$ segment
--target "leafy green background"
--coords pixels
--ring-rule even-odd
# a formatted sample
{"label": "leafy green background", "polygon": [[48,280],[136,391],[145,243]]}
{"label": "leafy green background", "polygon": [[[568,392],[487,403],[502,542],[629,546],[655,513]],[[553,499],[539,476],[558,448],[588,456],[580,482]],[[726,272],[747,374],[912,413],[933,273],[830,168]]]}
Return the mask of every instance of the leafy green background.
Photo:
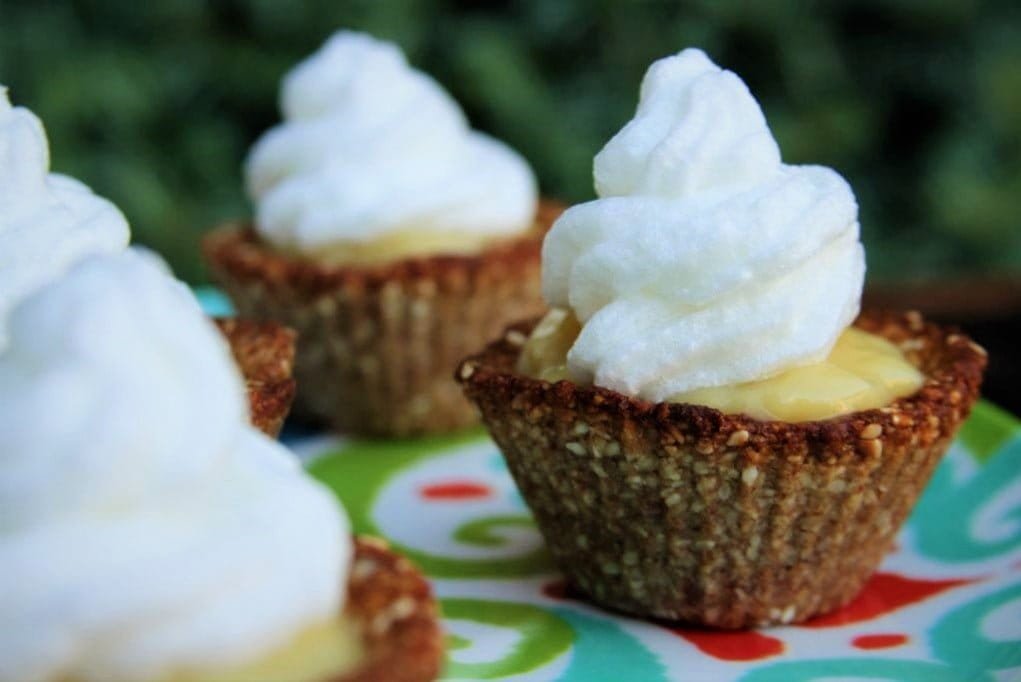
{"label": "leafy green background", "polygon": [[251,213],[242,191],[240,166],[250,142],[277,120],[277,89],[280,76],[339,27],[359,28],[401,43],[411,62],[437,77],[463,104],[474,124],[508,141],[530,159],[547,194],[573,202],[591,197],[591,157],[633,112],[640,77],[651,61],[692,44],[704,47],[716,61],[740,73],[760,99],[788,161],[832,164],[850,179],[858,194],[872,277],[1021,270],[1021,5],[1014,0],[869,0],[862,2],[626,2],[606,0],[528,0],[500,3],[417,0],[232,1],[164,0],[157,2],[0,0],[0,81],[11,87],[13,100],[37,111],[49,129],[54,169],[76,175],[119,204],[130,219],[136,239],[165,253],[181,276],[196,282],[205,278],[196,252],[199,234],[220,221]]}

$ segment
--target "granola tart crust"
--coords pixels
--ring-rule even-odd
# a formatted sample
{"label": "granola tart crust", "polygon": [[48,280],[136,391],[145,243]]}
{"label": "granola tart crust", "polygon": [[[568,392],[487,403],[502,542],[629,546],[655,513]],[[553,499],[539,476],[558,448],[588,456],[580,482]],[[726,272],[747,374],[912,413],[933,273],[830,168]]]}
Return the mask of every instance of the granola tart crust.
{"label": "granola tart crust", "polygon": [[383,540],[367,536],[355,536],[355,549],[345,613],[361,625],[366,661],[355,671],[324,682],[424,682],[437,679],[443,661],[444,645],[436,602],[428,584],[419,570],[407,559],[393,552]]}
{"label": "granola tart crust", "polygon": [[536,320],[511,326],[501,339],[461,363],[455,375],[500,447],[554,557],[574,587],[598,603],[620,611],[723,628],[741,628],[802,621],[850,602],[878,565],[978,395],[986,352],[960,332],[926,323],[918,313],[865,312],[855,325],[895,342],[926,377],[919,391],[879,409],[860,411],[826,421],[795,423],[760,421],[695,405],[644,402],[604,388],[537,380],[515,372],[516,357]]}
{"label": "granola tart crust", "polygon": [[439,254],[404,258],[392,262],[370,265],[329,264],[280,252],[260,239],[251,223],[244,221],[225,224],[211,231],[203,240],[203,253],[217,271],[225,270],[235,277],[256,280],[268,286],[276,283],[294,287],[305,294],[330,293],[342,286],[352,286],[376,292],[397,281],[407,282],[424,279],[435,281],[439,286],[455,284],[452,280],[466,272],[490,269],[496,264],[512,268],[516,263],[531,261],[538,253],[545,233],[566,207],[558,202],[543,199],[539,205],[534,227],[523,235],[497,242],[478,254]]}
{"label": "granola tart crust", "polygon": [[227,318],[220,318],[213,321],[227,341],[246,383],[251,420],[255,427],[272,437],[277,436],[289,412],[296,388],[296,384],[292,376],[295,356],[295,332],[276,323]]}
{"label": "granola tart crust", "polygon": [[450,377],[450,371],[464,356],[498,334],[510,321],[540,314],[544,309],[539,282],[539,263],[543,235],[564,207],[546,200],[540,204],[534,228],[525,235],[495,243],[479,254],[420,256],[372,266],[329,265],[280,253],[260,240],[250,224],[229,224],[216,229],[203,240],[203,252],[215,279],[223,286],[243,317],[277,321],[296,329],[300,339],[295,370],[299,388],[294,411],[306,419],[326,422],[337,430],[371,435],[398,436],[451,431],[477,423],[477,414]]}

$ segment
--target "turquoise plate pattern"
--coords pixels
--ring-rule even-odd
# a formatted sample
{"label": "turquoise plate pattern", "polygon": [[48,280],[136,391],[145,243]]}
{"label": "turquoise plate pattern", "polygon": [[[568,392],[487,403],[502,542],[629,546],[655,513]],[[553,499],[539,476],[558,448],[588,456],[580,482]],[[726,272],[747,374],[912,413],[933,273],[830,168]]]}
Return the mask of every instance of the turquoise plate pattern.
{"label": "turquoise plate pattern", "polygon": [[[284,440],[307,465],[310,472],[339,495],[358,533],[381,536],[418,564],[429,577],[440,600],[448,641],[444,680],[595,681],[731,680],[747,682],[795,682],[818,680],[990,681],[1021,680],[1021,422],[993,405],[981,401],[945,457],[890,554],[858,598],[842,610],[800,625],[733,633],[674,627],[612,614],[574,598],[555,570],[497,449],[481,430],[430,439],[379,441],[349,440],[321,433],[285,431]],[[209,311],[228,312],[222,300],[202,292]]]}
{"label": "turquoise plate pattern", "polygon": [[542,542],[494,444],[481,431],[418,440],[358,441],[313,434],[288,436],[287,441],[308,464],[310,472],[336,492],[350,514],[356,531],[384,537],[427,572],[440,599],[449,640],[445,680],[740,680],[748,682],[787,682],[828,679],[908,680],[917,681],[1021,679],[1021,422],[988,403],[980,403],[937,471],[892,552],[858,598],[842,611],[799,625],[738,634],[681,628],[618,616],[589,605],[571,595],[551,565]]}

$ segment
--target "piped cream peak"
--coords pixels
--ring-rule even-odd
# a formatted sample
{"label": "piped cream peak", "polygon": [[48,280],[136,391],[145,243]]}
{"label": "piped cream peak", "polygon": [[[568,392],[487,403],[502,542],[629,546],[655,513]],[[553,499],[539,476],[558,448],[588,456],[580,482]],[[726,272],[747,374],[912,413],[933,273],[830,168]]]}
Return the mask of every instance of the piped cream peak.
{"label": "piped cream peak", "polygon": [[739,77],[714,65],[701,50],[691,49],[653,63],[644,78],[636,114],[595,158],[594,173],[598,199],[568,209],[549,232],[543,247],[543,292],[550,306],[570,309],[583,326],[567,357],[567,374],[575,381],[595,384],[656,402],[697,389],[753,381],[790,368],[823,360],[858,312],[865,267],[854,194],[839,173],[822,166],[785,165],[759,106]]}
{"label": "piped cream peak", "polygon": [[91,256],[20,303],[11,315],[10,344],[0,355],[0,561],[0,681],[141,682],[164,679],[177,671],[229,669],[259,659],[294,640],[301,632],[340,617],[352,550],[349,522],[332,493],[306,475],[293,455],[249,425],[243,382],[224,341],[187,289],[151,254],[130,250],[114,255]]}
{"label": "piped cream peak", "polygon": [[49,146],[45,130],[40,120],[28,108],[11,106],[6,87],[0,85],[0,350],[6,343],[7,314],[16,304],[44,284],[66,272],[74,263],[91,254],[118,252],[126,246],[129,238],[129,229],[125,218],[112,203],[96,195],[84,184],[68,176],[50,172]]}
{"label": "piped cream peak", "polygon": [[249,194],[256,203],[256,230],[276,247],[313,256],[346,244],[371,242],[390,235],[420,232],[454,235],[454,240],[506,237],[524,232],[533,224],[538,195],[534,175],[522,157],[501,142],[471,129],[457,102],[432,78],[408,65],[398,46],[358,33],[341,30],[285,77],[282,90],[283,121],[256,142],[245,165]]}

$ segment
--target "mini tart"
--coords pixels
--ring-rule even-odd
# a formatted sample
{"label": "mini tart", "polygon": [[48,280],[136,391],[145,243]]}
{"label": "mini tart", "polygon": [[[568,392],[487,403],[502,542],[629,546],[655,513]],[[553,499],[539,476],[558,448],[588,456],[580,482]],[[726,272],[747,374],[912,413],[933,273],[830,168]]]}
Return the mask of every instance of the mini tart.
{"label": "mini tart", "polygon": [[364,650],[364,662],[356,671],[324,682],[423,682],[438,678],[443,659],[444,645],[436,604],[428,584],[418,570],[406,559],[394,553],[382,540],[362,536],[355,538],[355,550],[345,614],[360,625]]}
{"label": "mini tart", "polygon": [[915,312],[905,314],[865,313],[854,324],[896,343],[926,378],[920,390],[883,408],[856,412],[826,421],[795,423],[756,420],[697,405],[646,402],[603,388],[537,380],[515,372],[517,357],[535,321],[510,327],[503,338],[462,363],[455,374],[499,446],[556,562],[575,588],[603,606],[638,615],[684,621],[720,628],[742,628],[803,621],[846,604],[857,594],[881,560],[978,395],[987,354],[962,334],[927,323]]}
{"label": "mini tart", "polygon": [[449,431],[477,423],[477,415],[450,377],[450,371],[462,358],[494,337],[510,322],[539,314],[545,309],[540,290],[540,250],[543,236],[563,207],[546,201],[540,207],[535,227],[524,236],[497,243],[479,254],[422,256],[374,266],[329,265],[283,254],[261,240],[250,225],[228,225],[212,231],[203,242],[204,255],[216,280],[225,289],[242,317],[275,320],[295,329],[301,338],[294,372],[299,385],[294,411],[303,417],[324,421],[339,431],[388,436]]}
{"label": "mini tart", "polygon": [[295,352],[295,333],[291,330],[274,323],[222,318],[214,321],[229,343],[233,356],[245,379],[253,425],[271,437],[277,436],[290,409],[297,385],[292,377]]}

